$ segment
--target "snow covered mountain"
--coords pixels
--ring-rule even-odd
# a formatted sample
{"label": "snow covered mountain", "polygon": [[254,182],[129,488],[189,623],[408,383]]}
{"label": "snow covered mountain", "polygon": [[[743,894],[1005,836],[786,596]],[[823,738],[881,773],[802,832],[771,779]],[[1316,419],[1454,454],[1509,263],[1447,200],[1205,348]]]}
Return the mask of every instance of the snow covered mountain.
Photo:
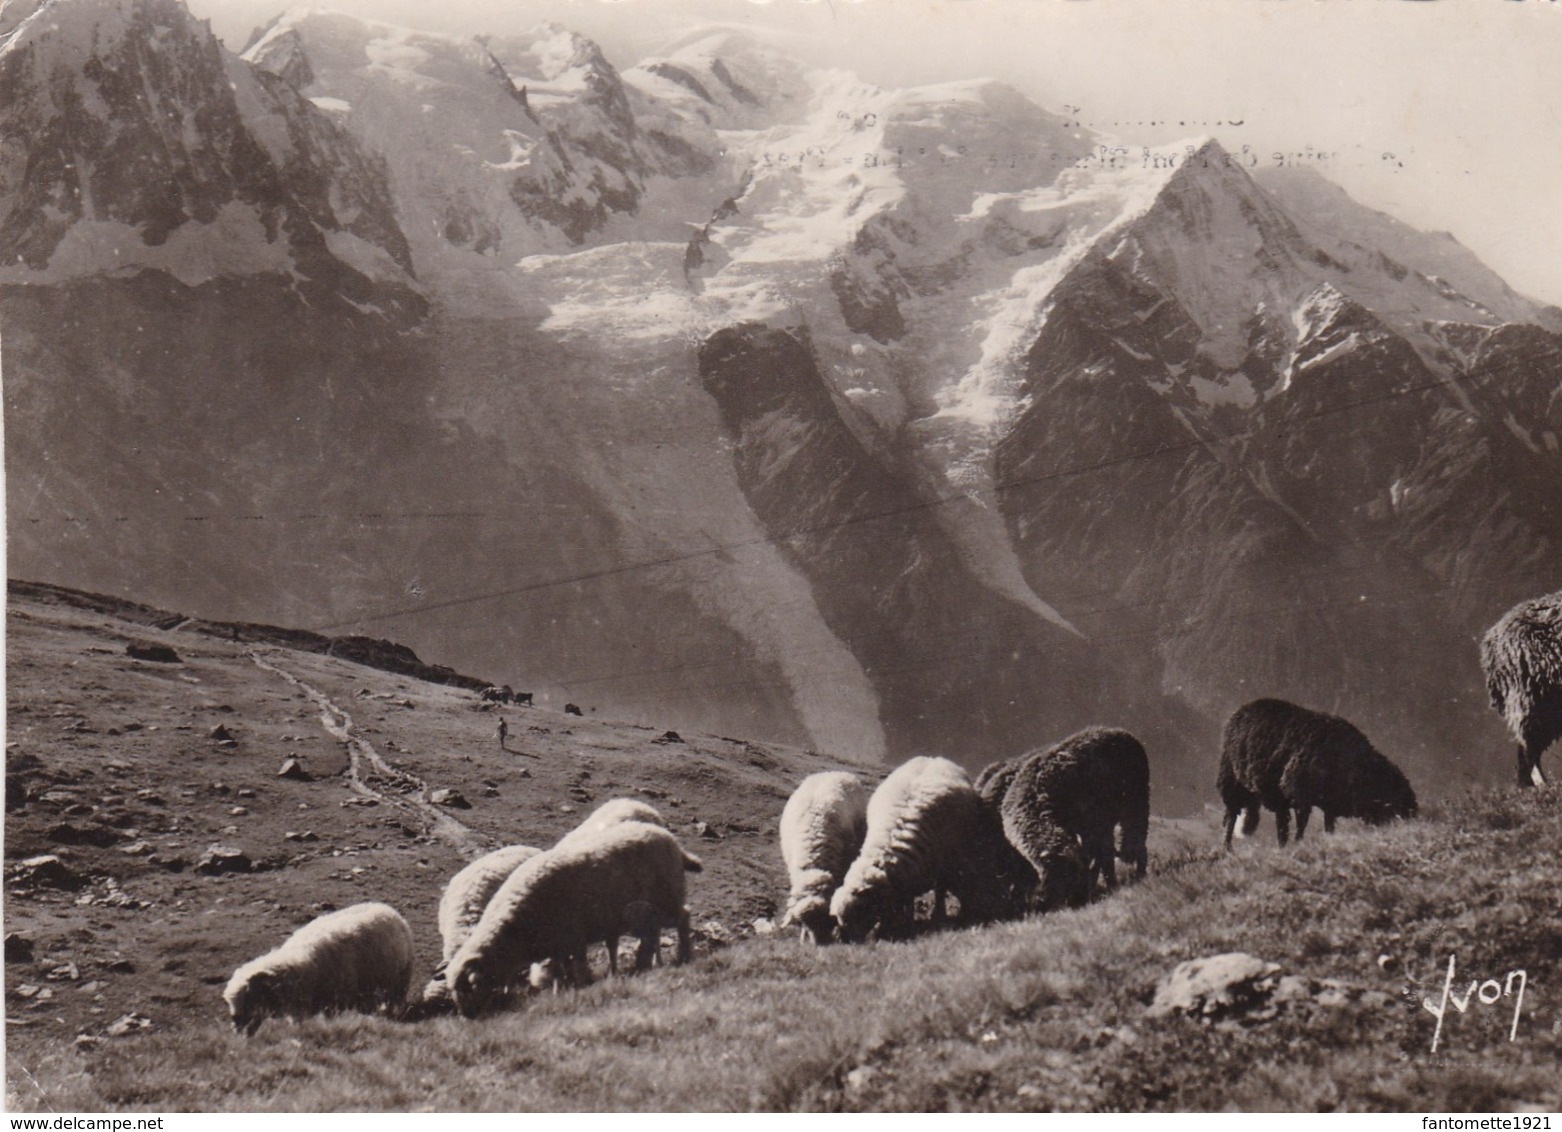
{"label": "snow covered mountain", "polygon": [[846,73],[814,70],[750,36],[709,30],[619,74],[592,42],[552,24],[514,38],[437,36],[310,9],[285,13],[234,57],[174,0],[9,0],[0,11],[0,242],[11,573],[227,616],[361,630],[406,640],[424,656],[652,724],[707,727],[871,754],[949,753],[974,767],[1094,722],[1131,726],[1152,748],[1163,809],[1187,809],[1208,797],[1219,721],[1246,698],[1275,694],[1349,715],[1428,785],[1484,776],[1504,741],[1484,705],[1471,637],[1516,599],[1562,586],[1562,314],[1518,296],[1448,236],[1422,234],[1361,206],[1308,169],[1262,169],[1208,137],[1143,152],[1088,133],[993,81],[885,91]]}

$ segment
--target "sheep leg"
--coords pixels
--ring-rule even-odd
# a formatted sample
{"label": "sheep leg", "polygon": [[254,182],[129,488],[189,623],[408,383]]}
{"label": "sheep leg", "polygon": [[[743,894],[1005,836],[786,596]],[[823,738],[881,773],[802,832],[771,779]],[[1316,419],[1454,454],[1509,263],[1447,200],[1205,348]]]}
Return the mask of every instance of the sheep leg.
{"label": "sheep leg", "polygon": [[658,958],[660,930],[654,922],[645,926],[639,940],[636,952],[635,969],[638,973],[650,970]]}
{"label": "sheep leg", "polygon": [[946,922],[948,916],[946,900],[946,891],[942,886],[936,886],[934,892],[934,903],[931,922],[935,925],[941,925]]}
{"label": "sheep leg", "polygon": [[1241,813],[1241,807],[1233,808],[1228,806],[1224,820],[1224,848],[1228,851],[1230,850],[1237,819]]}
{"label": "sheep leg", "polygon": [[616,934],[609,937],[605,942],[608,954],[610,975],[615,976],[618,974],[617,956],[618,938]]}
{"label": "sheep leg", "polygon": [[1326,810],[1324,813],[1324,828],[1326,833],[1332,834],[1335,829],[1335,815],[1331,812]]}
{"label": "sheep leg", "polygon": [[1540,769],[1540,760],[1543,749],[1539,742],[1528,742],[1517,748],[1517,780],[1520,787],[1542,786],[1546,784],[1546,780]]}
{"label": "sheep leg", "polygon": [[680,910],[677,924],[678,940],[676,956],[676,964],[681,965],[687,963],[692,957],[692,949],[690,915],[686,906]]}
{"label": "sheep leg", "polygon": [[[1295,809],[1296,833],[1296,840],[1299,844],[1304,838],[1305,829],[1310,819],[1312,806],[1298,806]],[[1329,820],[1326,815],[1325,822],[1327,827]]]}
{"label": "sheep leg", "polygon": [[1282,805],[1275,811],[1275,816],[1278,844],[1283,848],[1288,844],[1290,831],[1290,814],[1289,807]]}

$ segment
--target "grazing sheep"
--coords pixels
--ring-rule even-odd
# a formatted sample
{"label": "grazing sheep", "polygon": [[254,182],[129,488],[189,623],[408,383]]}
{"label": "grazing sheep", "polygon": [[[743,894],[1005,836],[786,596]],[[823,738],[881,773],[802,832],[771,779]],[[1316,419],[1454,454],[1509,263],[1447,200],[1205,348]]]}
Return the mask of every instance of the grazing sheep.
{"label": "grazing sheep", "polygon": [[1562,738],[1562,591],[1517,604],[1486,632],[1481,643],[1481,659],[1492,706],[1503,715],[1517,743],[1517,779],[1519,786],[1544,785],[1546,780],[1540,768],[1540,756],[1554,742]]}
{"label": "grazing sheep", "polygon": [[[1116,887],[1115,856],[1134,866],[1136,876],[1144,876],[1150,803],[1149,761],[1143,746],[1133,735],[1118,729],[1090,727],[1049,748],[1021,757],[997,803],[1006,838],[1030,863],[1038,882],[1030,903],[1042,911],[1087,903],[1099,873],[1109,890]],[[988,787],[1003,784],[1003,773],[990,777]],[[1114,848],[1114,830],[1120,827],[1119,846]]]}
{"label": "grazing sheep", "polygon": [[829,943],[834,929],[829,900],[860,851],[866,834],[867,794],[859,777],[847,772],[821,772],[806,777],[787,801],[779,823],[780,849],[790,877],[790,894],[781,926],[799,925],[803,943]]}
{"label": "grazing sheep", "polygon": [[1291,810],[1295,811],[1298,842],[1302,839],[1313,806],[1323,809],[1326,832],[1333,832],[1336,817],[1357,817],[1374,824],[1417,814],[1416,796],[1401,770],[1373,748],[1361,731],[1346,720],[1275,699],[1259,699],[1236,709],[1225,725],[1217,786],[1225,803],[1224,844],[1229,850],[1237,815],[1244,812],[1243,836],[1253,833],[1260,819],[1260,805],[1274,812],[1279,846],[1287,845]]}
{"label": "grazing sheep", "polygon": [[237,968],[223,993],[236,1031],[252,1036],[268,1016],[287,1016],[295,1020],[324,1012],[351,1010],[370,1012],[404,1002],[412,975],[414,956],[412,934],[401,914],[384,903],[362,903],[319,917],[292,934],[280,947]]}
{"label": "grazing sheep", "polygon": [[908,929],[914,916],[913,900],[931,888],[935,894],[935,920],[942,919],[944,894],[951,891],[960,902],[962,918],[982,922],[1012,914],[1008,881],[1001,873],[1005,852],[1001,829],[961,768],[945,758],[916,757],[897,769],[876,789],[867,806],[867,830],[863,847],[832,898],[830,908],[842,940],[859,941],[877,926],[882,935]]}
{"label": "grazing sheep", "polygon": [[666,822],[660,812],[645,802],[628,798],[614,798],[602,804],[586,818],[573,830],[560,839],[557,845],[561,846],[574,840],[595,835],[614,825],[632,820],[666,828]]}
{"label": "grazing sheep", "polygon": [[529,965],[551,959],[568,964],[581,962],[590,943],[605,942],[613,953],[620,935],[631,930],[642,937],[636,967],[644,969],[653,957],[645,935],[675,926],[679,932],[678,963],[690,958],[690,924],[685,899],[685,872],[701,872],[702,862],[685,852],[672,834],[659,826],[633,821],[616,824],[590,837],[560,845],[518,866],[491,900],[480,921],[449,964],[446,976],[457,1007],[466,1017],[476,1017],[511,986],[525,981]]}
{"label": "grazing sheep", "polygon": [[531,846],[513,845],[491,852],[470,863],[456,874],[447,884],[438,909],[438,925],[442,940],[442,963],[447,964],[477,924],[492,897],[518,865],[540,854],[542,850]]}
{"label": "grazing sheep", "polygon": [[1017,758],[996,761],[987,765],[978,775],[972,786],[991,806],[996,807],[1000,805],[1004,796],[1024,761],[1025,755]]}
{"label": "grazing sheep", "polygon": [[517,866],[543,852],[535,847],[515,845],[495,850],[471,862],[456,874],[447,884],[438,909],[438,925],[442,941],[442,960],[423,989],[418,1006],[418,1014],[425,1014],[448,1010],[451,1004],[445,973],[450,960],[479,921],[490,899]]}

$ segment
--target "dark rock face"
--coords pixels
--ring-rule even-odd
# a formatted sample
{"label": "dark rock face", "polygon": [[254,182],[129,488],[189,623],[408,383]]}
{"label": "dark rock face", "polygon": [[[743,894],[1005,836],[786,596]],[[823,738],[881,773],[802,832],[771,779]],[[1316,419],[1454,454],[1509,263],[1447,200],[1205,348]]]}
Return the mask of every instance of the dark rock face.
{"label": "dark rock face", "polygon": [[827,622],[863,663],[881,700],[881,721],[893,752],[937,750],[952,758],[979,761],[987,752],[1036,746],[1060,727],[1077,730],[1092,723],[1098,701],[1113,702],[1118,716],[1157,736],[1160,746],[1182,754],[1186,739],[1173,724],[1176,706],[1160,699],[1155,689],[1131,688],[1100,664],[1097,651],[1064,630],[1022,613],[977,583],[889,453],[874,450],[854,432],[817,372],[807,339],[757,326],[719,332],[700,351],[701,375],[735,441],[734,459],[746,496],[774,540],[809,578]]}

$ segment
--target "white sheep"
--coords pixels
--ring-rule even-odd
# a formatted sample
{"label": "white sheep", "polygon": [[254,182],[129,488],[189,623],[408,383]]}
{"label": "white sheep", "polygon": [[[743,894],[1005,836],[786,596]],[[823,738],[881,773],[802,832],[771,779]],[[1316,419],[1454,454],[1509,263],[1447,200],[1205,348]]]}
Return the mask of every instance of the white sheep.
{"label": "white sheep", "polygon": [[867,832],[867,793],[860,779],[852,773],[835,771],[815,773],[804,779],[786,803],[779,824],[780,849],[789,874],[790,890],[782,926],[799,925],[803,943],[828,943],[834,930],[829,901],[861,849]]}
{"label": "white sheep", "polygon": [[935,894],[935,919],[942,919],[944,894],[951,891],[960,902],[962,919],[982,921],[1016,913],[1004,868],[1007,854],[1001,825],[958,765],[943,758],[917,757],[898,768],[876,789],[867,806],[867,832],[863,847],[832,898],[830,908],[842,940],[861,941],[876,925],[882,933],[907,930],[914,916],[914,898],[931,889]]}
{"label": "white sheep", "polygon": [[450,960],[478,922],[490,899],[516,867],[542,852],[538,847],[512,845],[495,850],[471,862],[451,878],[443,893],[438,910],[438,925],[442,941],[441,961],[421,993],[419,1013],[432,1013],[450,1009],[450,1000],[444,972]]}
{"label": "white sheep", "polygon": [[286,1016],[296,1020],[319,1013],[346,1010],[369,1012],[404,1002],[412,975],[414,952],[411,930],[399,912],[384,903],[362,903],[319,917],[292,934],[280,947],[237,968],[223,993],[236,1031],[252,1036],[268,1016]]}
{"label": "white sheep", "polygon": [[525,982],[530,965],[552,959],[569,967],[582,964],[587,946],[600,941],[613,953],[620,935],[631,930],[642,937],[636,967],[648,967],[654,953],[656,937],[664,926],[678,928],[678,963],[690,958],[690,919],[685,905],[685,872],[701,872],[701,862],[684,851],[670,831],[645,822],[623,822],[538,855],[519,866],[494,895],[479,922],[447,967],[447,979],[458,1010],[473,1018],[510,989]]}
{"label": "white sheep", "polygon": [[559,845],[584,837],[588,837],[601,832],[614,825],[630,821],[642,822],[667,829],[667,824],[661,813],[645,802],[628,798],[614,798],[604,803],[595,810],[574,829],[559,840]]}
{"label": "white sheep", "polygon": [[457,873],[447,884],[438,909],[438,925],[442,940],[442,965],[447,965],[478,922],[491,899],[516,867],[541,853],[539,848],[521,845],[512,845],[491,852],[473,861]]}

